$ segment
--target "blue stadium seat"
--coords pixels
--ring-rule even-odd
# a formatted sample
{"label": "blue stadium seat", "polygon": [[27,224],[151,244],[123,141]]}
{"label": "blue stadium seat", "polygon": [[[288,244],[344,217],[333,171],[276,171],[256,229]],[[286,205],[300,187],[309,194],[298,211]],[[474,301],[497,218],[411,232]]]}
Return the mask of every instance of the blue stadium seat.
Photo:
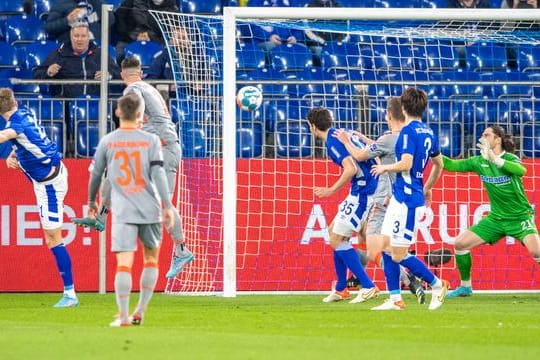
{"label": "blue stadium seat", "polygon": [[20,100],[20,102],[33,112],[43,123],[48,122],[64,122],[64,105],[63,101],[44,96],[38,96],[38,97],[25,100]]}
{"label": "blue stadium seat", "polygon": [[[15,92],[17,96],[23,96],[27,95],[36,96],[48,93],[48,85],[39,85],[33,82],[24,84],[20,83],[14,83],[12,86],[13,91]],[[0,78],[4,77],[9,79],[10,78],[15,78],[25,80],[29,80],[34,78],[32,72],[26,69],[0,69]]]}
{"label": "blue stadium seat", "polygon": [[[518,72],[509,72],[503,71],[499,72],[495,71],[495,72],[480,73],[480,77],[481,81],[492,82],[487,85],[484,85],[484,94],[486,97],[494,99],[499,98],[529,98],[532,94],[532,85],[521,84],[518,82],[528,81],[529,79],[526,75]],[[510,83],[514,81],[514,85]]]}
{"label": "blue stadium seat", "polygon": [[430,124],[431,129],[434,131],[435,135],[439,140],[439,145],[442,153],[446,156],[454,158],[458,157],[463,155],[462,146],[462,136],[463,132],[461,124],[454,122],[440,122],[438,123]]}
{"label": "blue stadium seat", "polygon": [[415,59],[415,66],[417,70],[430,72],[434,71],[455,70],[459,67],[459,58],[454,47],[450,44],[441,42],[437,43],[427,43],[424,45],[420,44],[413,47],[413,52]]}
{"label": "blue stadium seat", "polygon": [[202,126],[195,127],[191,125],[186,125],[182,127],[180,132],[181,136],[182,152],[184,158],[202,158],[208,156],[207,135],[205,130]]}
{"label": "blue stadium seat", "polygon": [[310,50],[305,45],[299,44],[283,44],[275,47],[271,52],[272,58],[272,65],[274,69],[287,72],[292,71],[301,71],[312,66],[312,55]]}
{"label": "blue stadium seat", "polygon": [[64,129],[64,125],[63,121],[42,121],[41,124],[50,140],[56,143],[59,152],[64,155],[64,151],[65,147],[64,144],[65,134]]}
{"label": "blue stadium seat", "polygon": [[319,67],[312,67],[303,71],[287,76],[287,80],[298,80],[296,85],[288,84],[288,91],[290,96],[296,99],[300,99],[306,97],[314,97],[333,96],[338,93],[338,87],[332,76],[321,68]]}
{"label": "blue stadium seat", "polygon": [[278,122],[276,125],[275,142],[277,157],[307,157],[312,155],[312,136],[306,121],[301,121],[287,120],[289,121]]}
{"label": "blue stadium seat", "polygon": [[23,1],[5,0],[0,0],[0,15],[20,15],[24,13],[23,5]]}
{"label": "blue stadium seat", "polygon": [[236,138],[236,156],[239,158],[253,158],[262,156],[263,152],[263,125],[261,121],[251,121],[249,122],[243,122],[237,123]]}
{"label": "blue stadium seat", "polygon": [[467,64],[470,70],[477,71],[482,71],[507,70],[507,62],[506,49],[505,47],[490,43],[474,43],[476,44],[465,47]]}
{"label": "blue stadium seat", "polygon": [[191,118],[188,109],[189,109],[189,105],[185,99],[171,99],[170,103],[170,107],[169,107],[172,120],[175,124],[182,124],[191,122]]}
{"label": "blue stadium seat", "polygon": [[154,54],[159,51],[163,47],[159,44],[151,41],[135,41],[128,44],[125,49],[125,57],[129,57],[134,56],[140,60],[141,64],[144,69],[148,68],[151,64]]}
{"label": "blue stadium seat", "polygon": [[99,140],[99,125],[97,121],[81,121],[76,123],[76,157],[92,157],[95,153]]}
{"label": "blue stadium seat", "polygon": [[353,101],[348,100],[336,99],[326,99],[324,106],[332,113],[334,122],[336,127],[350,129],[355,129],[359,128],[359,117],[357,103]]}
{"label": "blue stadium seat", "polygon": [[19,62],[16,50],[12,46],[5,42],[0,41],[0,68],[15,68],[19,67]]}
{"label": "blue stadium seat", "polygon": [[[35,6],[34,4],[35,10],[35,16],[41,20],[42,21],[46,21],[47,18],[50,11],[51,6],[54,1],[55,0],[34,0]],[[106,2],[108,3],[112,0],[110,0]]]}
{"label": "blue stadium seat", "polygon": [[186,0],[182,0],[181,3],[180,10],[182,13],[195,14],[205,14],[218,15],[222,13],[222,0],[208,0],[202,1]]}
{"label": "blue stadium seat", "polygon": [[373,58],[373,67],[379,72],[398,70],[414,70],[414,55],[410,45],[403,45],[388,43],[384,44],[377,44],[373,46],[374,57]]}
{"label": "blue stadium seat", "polygon": [[540,158],[540,127],[534,122],[530,122],[523,125],[523,130],[521,136],[523,140],[522,146],[523,156],[531,158]]}
{"label": "blue stadium seat", "polygon": [[113,5],[113,11],[117,10],[118,8],[124,0],[106,0],[102,2],[108,4]]}
{"label": "blue stadium seat", "polygon": [[262,107],[262,119],[264,122],[266,132],[275,132],[275,124],[279,121],[283,121],[287,119],[289,111],[288,110],[289,100],[273,100],[269,101],[264,101]]}
{"label": "blue stadium seat", "polygon": [[59,48],[60,44],[54,41],[46,40],[38,40],[34,42],[27,45],[22,49],[21,49],[25,59],[24,66],[27,69],[31,71],[37,66],[41,65],[46,59],[50,53]]}
{"label": "blue stadium seat", "polygon": [[540,46],[536,45],[537,46],[531,45],[520,45],[517,50],[517,57],[518,67],[520,71],[525,72],[530,72],[528,71],[537,72],[540,68]]}
{"label": "blue stadium seat", "polygon": [[236,63],[237,73],[242,72],[246,72],[258,69],[265,67],[265,54],[260,48],[255,45],[251,43],[236,43]]}
{"label": "blue stadium seat", "polygon": [[[263,92],[263,96],[276,97],[286,97],[288,94],[288,85],[279,82],[286,79],[283,73],[273,69],[261,68],[246,73],[246,80],[261,81],[261,82],[255,85]],[[239,84],[237,91],[243,85]]]}
{"label": "blue stadium seat", "polygon": [[46,40],[47,36],[45,32],[43,23],[36,17],[32,15],[15,15],[7,18],[5,25],[5,36],[6,42],[13,46],[18,46],[30,43],[32,43],[37,40]]}

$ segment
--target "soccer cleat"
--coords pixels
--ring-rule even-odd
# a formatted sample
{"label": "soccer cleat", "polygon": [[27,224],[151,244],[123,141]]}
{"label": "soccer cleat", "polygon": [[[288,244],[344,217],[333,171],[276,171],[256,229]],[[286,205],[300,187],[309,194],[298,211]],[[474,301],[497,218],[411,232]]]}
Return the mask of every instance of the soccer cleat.
{"label": "soccer cleat", "polygon": [[76,298],[69,297],[67,294],[63,294],[63,297],[52,307],[57,308],[76,307],[79,303],[78,298],[74,297]]}
{"label": "soccer cleat", "polygon": [[379,311],[380,310],[404,310],[406,309],[406,305],[402,300],[393,302],[391,299],[387,299],[384,303],[378,306],[371,308],[371,310]]}
{"label": "soccer cleat", "polygon": [[409,289],[413,295],[415,295],[419,304],[424,304],[425,302],[425,293],[421,282],[417,277],[412,274],[408,274],[409,280],[410,280]]}
{"label": "soccer cleat", "polygon": [[129,318],[132,325],[141,325],[143,320],[143,314],[136,312],[134,312]]}
{"label": "soccer cleat", "polygon": [[349,302],[352,304],[365,302],[371,299],[378,297],[380,290],[376,286],[372,288],[364,288],[360,289],[357,296],[351,301]]}
{"label": "soccer cleat", "polygon": [[465,297],[469,297],[472,296],[473,292],[471,286],[461,286],[454,290],[455,291],[449,292],[446,296],[446,298]]}
{"label": "soccer cleat", "polygon": [[342,291],[334,291],[329,295],[322,300],[323,302],[327,303],[331,302],[335,302],[343,300],[346,300],[350,298],[349,290],[346,288]]}
{"label": "soccer cleat", "polygon": [[194,256],[189,250],[185,249],[183,253],[179,256],[173,256],[173,258],[171,262],[170,268],[166,275],[167,278],[172,278],[176,276],[181,272],[184,267],[194,260]]}
{"label": "soccer cleat", "polygon": [[101,221],[95,218],[89,218],[86,217],[82,218],[71,218],[72,222],[80,226],[92,228],[96,230],[102,232],[105,228],[105,224]]}
{"label": "soccer cleat", "polygon": [[118,317],[108,325],[111,327],[127,327],[132,326],[132,323],[128,321],[129,322],[124,322],[119,318]]}
{"label": "soccer cleat", "polygon": [[435,310],[442,306],[444,302],[447,292],[450,287],[450,286],[449,282],[445,280],[441,280],[442,282],[442,287],[439,289],[433,289],[432,287],[432,296],[431,301],[429,306],[429,310]]}

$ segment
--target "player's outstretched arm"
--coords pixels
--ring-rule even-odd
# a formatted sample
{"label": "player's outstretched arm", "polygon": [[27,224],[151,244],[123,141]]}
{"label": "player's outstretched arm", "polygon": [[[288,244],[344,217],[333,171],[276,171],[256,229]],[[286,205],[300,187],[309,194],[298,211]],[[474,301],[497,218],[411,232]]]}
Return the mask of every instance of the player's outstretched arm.
{"label": "player's outstretched arm", "polygon": [[[355,160],[360,161],[364,161],[370,158],[368,153],[363,149],[361,149],[354,145],[351,140],[351,133],[343,129],[337,129],[332,135],[338,139],[342,143],[343,143],[345,147],[349,153]],[[359,132],[354,133],[365,142],[362,137],[368,139]],[[361,138],[358,134],[362,135]]]}
{"label": "player's outstretched arm", "polygon": [[323,187],[316,187],[314,190],[314,194],[318,197],[328,197],[334,194],[340,190],[343,186],[349,183],[357,171],[357,168],[352,157],[349,156],[342,160],[343,171],[341,175],[337,181],[329,188]]}
{"label": "player's outstretched arm", "polygon": [[413,160],[413,155],[405,153],[402,156],[401,160],[393,164],[382,165],[382,164],[373,165],[371,169],[371,174],[375,176],[379,176],[386,172],[401,172],[408,171],[412,168]]}
{"label": "player's outstretched arm", "polygon": [[16,134],[15,130],[9,128],[0,131],[0,143],[3,143],[17,137],[17,132]]}
{"label": "player's outstretched arm", "polygon": [[430,206],[432,201],[432,189],[435,184],[438,180],[443,170],[443,161],[442,156],[443,155],[439,154],[431,158],[433,165],[429,176],[424,186],[424,191],[426,206]]}

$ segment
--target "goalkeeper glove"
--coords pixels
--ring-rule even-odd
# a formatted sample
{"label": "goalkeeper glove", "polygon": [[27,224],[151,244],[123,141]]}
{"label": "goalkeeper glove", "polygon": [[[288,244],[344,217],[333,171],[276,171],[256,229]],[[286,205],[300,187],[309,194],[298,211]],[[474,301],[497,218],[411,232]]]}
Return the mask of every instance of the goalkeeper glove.
{"label": "goalkeeper glove", "polygon": [[491,148],[488,143],[485,139],[481,138],[478,143],[477,146],[480,150],[481,154],[484,159],[493,163],[499,168],[501,168],[504,164],[504,159],[494,154],[493,150]]}

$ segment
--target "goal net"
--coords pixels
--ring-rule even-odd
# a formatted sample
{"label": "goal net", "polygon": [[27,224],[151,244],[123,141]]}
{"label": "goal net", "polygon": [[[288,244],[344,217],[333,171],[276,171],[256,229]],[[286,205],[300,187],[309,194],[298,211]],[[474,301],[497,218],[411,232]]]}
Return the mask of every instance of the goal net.
{"label": "goal net", "polygon": [[[334,277],[332,252],[328,244],[328,227],[348,189],[328,198],[315,198],[312,189],[317,186],[332,186],[341,170],[328,159],[324,145],[311,136],[305,118],[311,107],[324,106],[332,112],[336,127],[359,130],[374,140],[386,130],[385,107],[389,96],[400,96],[406,86],[420,87],[429,94],[429,107],[423,119],[437,133],[443,154],[456,159],[476,155],[476,141],[488,124],[500,124],[514,137],[518,153],[528,169],[524,181],[531,204],[537,205],[540,146],[538,70],[540,66],[540,14],[511,10],[389,9],[225,8],[224,18],[155,12],[164,33],[175,76],[177,98],[172,100],[172,111],[178,122],[183,150],[178,186],[178,206],[183,218],[187,242],[197,259],[166,285],[168,293],[220,293],[233,297],[238,292],[268,292],[329,291]],[[460,279],[452,256],[431,255],[442,249],[450,249],[458,234],[488,213],[490,204],[476,174],[444,173],[434,192],[434,201],[420,228],[416,254],[438,274],[457,287]],[[494,245],[473,249],[473,288],[493,291],[540,290],[540,271],[523,246],[510,237]],[[244,85],[255,85],[261,89],[265,100],[259,109],[248,113],[235,106],[235,92]],[[369,262],[366,270],[380,288],[386,288],[382,269]],[[269,34],[280,34],[282,44],[269,43]]]}

